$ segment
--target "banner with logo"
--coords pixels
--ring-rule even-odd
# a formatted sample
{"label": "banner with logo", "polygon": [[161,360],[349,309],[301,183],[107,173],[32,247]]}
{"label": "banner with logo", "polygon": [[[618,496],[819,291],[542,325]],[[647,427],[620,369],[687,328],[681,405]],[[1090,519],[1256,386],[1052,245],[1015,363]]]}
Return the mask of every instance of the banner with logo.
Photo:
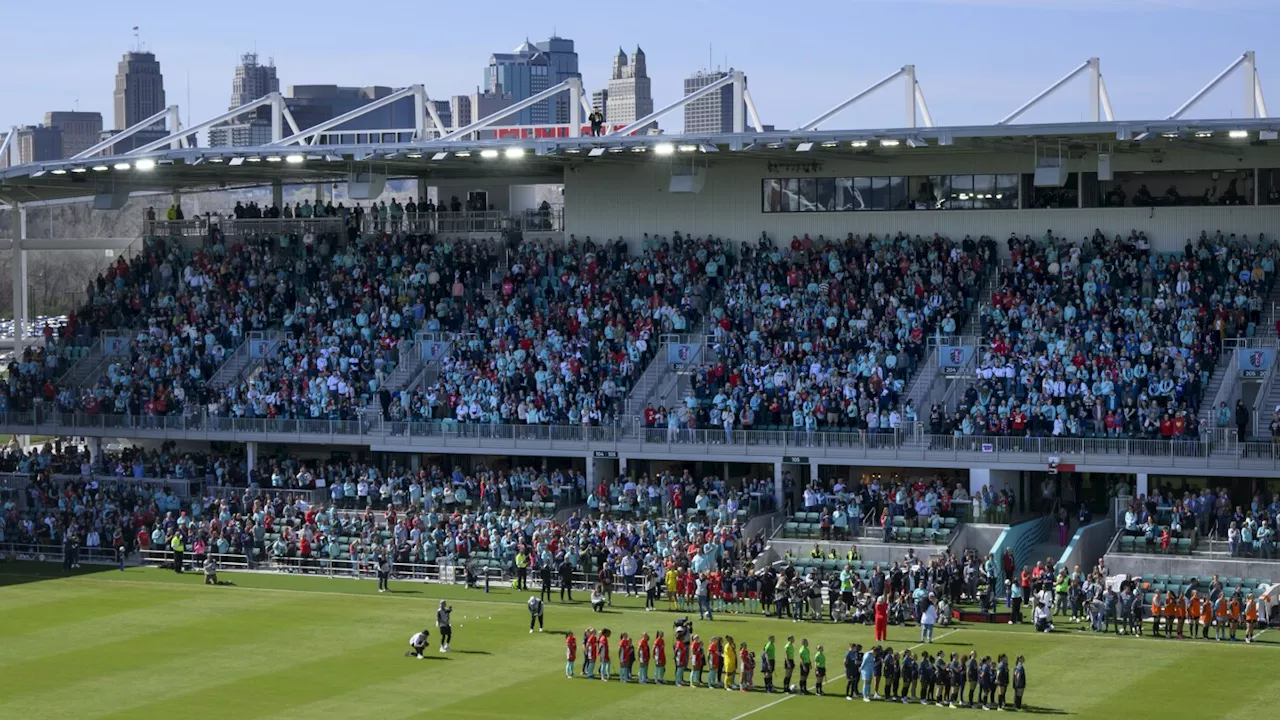
{"label": "banner with logo", "polygon": [[954,375],[959,373],[968,365],[975,349],[971,346],[940,346],[939,351],[939,369],[945,375]]}
{"label": "banner with logo", "polygon": [[1246,379],[1261,379],[1272,366],[1275,359],[1275,348],[1246,348],[1237,351],[1238,365],[1241,378]]}
{"label": "banner with logo", "polygon": [[674,366],[680,366],[698,363],[702,346],[699,344],[687,343],[670,343],[668,346],[668,362]]}
{"label": "banner with logo", "polygon": [[130,343],[128,338],[117,336],[109,336],[103,338],[103,351],[105,356],[112,356],[126,354],[129,352]]}
{"label": "banner with logo", "polygon": [[251,338],[249,341],[249,353],[251,357],[256,359],[265,357],[273,342],[273,340],[258,338]]}

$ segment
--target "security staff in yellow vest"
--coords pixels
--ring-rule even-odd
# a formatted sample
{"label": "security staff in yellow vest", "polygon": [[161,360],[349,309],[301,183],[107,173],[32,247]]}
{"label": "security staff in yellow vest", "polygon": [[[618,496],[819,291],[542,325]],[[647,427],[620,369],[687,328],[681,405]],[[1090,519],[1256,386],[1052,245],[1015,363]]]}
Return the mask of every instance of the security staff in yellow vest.
{"label": "security staff in yellow vest", "polygon": [[181,574],[183,571],[185,546],[180,533],[176,532],[170,540],[174,568],[176,573]]}
{"label": "security staff in yellow vest", "polygon": [[522,590],[528,588],[526,582],[529,565],[529,558],[522,546],[515,557],[515,565],[517,573],[517,583],[516,588]]}

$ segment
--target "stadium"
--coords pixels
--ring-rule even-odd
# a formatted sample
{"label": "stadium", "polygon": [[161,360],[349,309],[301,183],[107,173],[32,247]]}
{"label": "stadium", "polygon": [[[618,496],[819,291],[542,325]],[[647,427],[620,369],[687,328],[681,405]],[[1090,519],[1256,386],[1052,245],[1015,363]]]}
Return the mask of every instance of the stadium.
{"label": "stadium", "polygon": [[[1167,679],[1197,676],[1196,711],[1209,716],[1256,716],[1274,701],[1280,505],[1280,393],[1277,374],[1280,121],[1268,118],[1253,54],[1245,53],[1165,120],[1115,121],[1098,59],[1092,57],[997,124],[936,126],[910,64],[791,131],[765,128],[740,71],[628,125],[593,131],[581,81],[570,80],[463,127],[445,127],[420,84],[313,127],[299,127],[278,93],[188,127],[174,107],[67,159],[0,168],[15,296],[0,431],[13,437],[3,454],[0,592],[4,717],[343,716],[371,710],[399,717],[572,717],[673,707],[694,718],[770,718],[829,704],[810,697],[809,669],[831,667],[826,697],[867,699],[883,717],[917,716],[925,705],[1004,706],[1048,714],[1187,716],[1187,693]],[[67,318],[31,323],[26,254],[73,249],[110,250],[113,260]],[[27,230],[28,211],[70,201],[118,214],[131,197],[155,198],[140,237],[38,239]],[[729,88],[733,132],[714,135],[651,133],[644,129],[690,102]],[[906,117],[898,128],[837,130],[840,114],[881,89],[903,91]],[[194,147],[191,137],[258,111],[271,116],[272,142],[258,147]],[[1079,77],[1088,87],[1085,122],[1019,125],[1025,111]],[[1243,80],[1245,105],[1238,119],[1183,119],[1210,90]],[[263,202],[184,217],[184,197],[222,188],[252,189]],[[405,100],[415,107],[415,127],[349,130],[359,115]],[[515,112],[568,97],[569,124],[500,125]],[[909,684],[906,658],[944,653],[927,693]],[[168,134],[122,153],[115,146],[163,121]],[[974,702],[988,654],[1000,698]],[[611,683],[585,680],[583,660],[612,667]],[[691,677],[681,664],[708,678],[699,693],[668,686]],[[661,678],[657,633],[668,636],[671,669]],[[435,641],[402,653],[424,626]],[[1026,707],[1013,664],[1025,656]]]}

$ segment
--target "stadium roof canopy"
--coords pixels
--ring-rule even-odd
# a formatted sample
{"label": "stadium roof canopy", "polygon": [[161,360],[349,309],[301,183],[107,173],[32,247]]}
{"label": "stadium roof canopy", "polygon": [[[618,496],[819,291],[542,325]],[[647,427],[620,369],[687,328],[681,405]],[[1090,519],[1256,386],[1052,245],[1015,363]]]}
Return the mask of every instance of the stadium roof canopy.
{"label": "stadium roof canopy", "polygon": [[[1069,152],[1104,148],[1111,153],[1156,153],[1175,143],[1230,153],[1250,144],[1280,144],[1280,118],[1268,118],[1252,50],[1243,54],[1166,119],[1143,121],[1115,121],[1098,58],[1090,58],[994,125],[935,126],[913,66],[907,65],[794,130],[765,130],[740,70],[736,71],[624,127],[608,128],[602,136],[592,136],[581,120],[592,111],[579,79],[571,79],[461,128],[445,128],[423,86],[416,84],[308,129],[298,129],[282,96],[277,92],[191,127],[182,127],[177,106],[172,106],[66,160],[23,164],[0,169],[0,201],[23,203],[63,200],[114,192],[193,191],[274,183],[303,184],[346,180],[354,173],[439,179],[529,176],[561,177],[566,167],[584,163],[639,163],[654,155],[685,153],[750,154],[828,159],[834,155],[908,153]],[[690,102],[728,87],[734,96],[732,132],[712,135],[647,134],[646,129]],[[874,92],[901,80],[906,90],[904,125],[896,128],[822,129],[831,119]],[[1080,75],[1089,78],[1087,122],[1051,124],[1014,124],[1021,115]],[[189,140],[201,132],[236,121],[251,112],[271,115],[271,143],[254,147],[193,147]],[[1238,69],[1245,79],[1244,111],[1242,119],[1183,120],[1187,111]],[[517,127],[497,124],[508,116],[563,93],[570,95],[568,124]],[[412,97],[416,120],[412,128],[345,130],[359,117]],[[15,132],[0,147],[0,157],[16,158]],[[171,128],[164,137],[135,144],[160,124]],[[136,147],[121,153],[114,148],[131,137]]]}

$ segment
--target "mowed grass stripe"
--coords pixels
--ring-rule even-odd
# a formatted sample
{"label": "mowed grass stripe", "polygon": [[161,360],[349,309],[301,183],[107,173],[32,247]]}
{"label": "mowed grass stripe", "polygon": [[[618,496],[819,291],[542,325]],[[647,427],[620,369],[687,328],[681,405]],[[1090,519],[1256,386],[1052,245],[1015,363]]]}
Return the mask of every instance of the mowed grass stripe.
{"label": "mowed grass stripe", "polygon": [[43,588],[33,589],[32,602],[20,606],[0,609],[0,641],[7,643],[16,637],[39,631],[47,631],[56,626],[92,622],[103,628],[110,628],[114,621],[112,616],[129,613],[167,613],[167,606],[186,600],[186,594],[163,592],[147,594],[133,593],[122,593],[99,587],[90,592],[67,595],[59,593],[49,594]]}

